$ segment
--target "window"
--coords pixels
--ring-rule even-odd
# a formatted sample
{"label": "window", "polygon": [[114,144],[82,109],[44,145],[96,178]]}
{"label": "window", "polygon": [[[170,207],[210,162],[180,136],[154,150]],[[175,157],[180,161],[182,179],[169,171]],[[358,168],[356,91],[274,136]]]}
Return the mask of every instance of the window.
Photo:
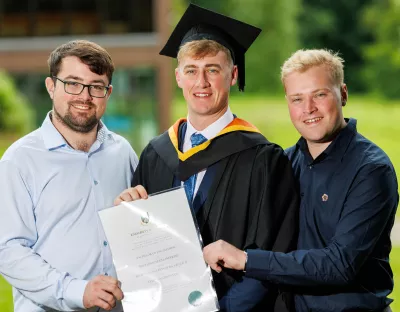
{"label": "window", "polygon": [[107,34],[142,33],[153,32],[153,0],[147,0],[41,0],[4,0],[0,2],[0,37],[54,36],[88,34],[88,35]]}

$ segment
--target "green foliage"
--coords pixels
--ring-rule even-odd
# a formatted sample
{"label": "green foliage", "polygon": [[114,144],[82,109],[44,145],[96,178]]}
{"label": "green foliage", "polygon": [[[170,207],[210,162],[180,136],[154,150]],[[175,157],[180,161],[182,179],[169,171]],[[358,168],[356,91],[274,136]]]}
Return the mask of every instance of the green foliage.
{"label": "green foliage", "polygon": [[280,67],[283,63],[299,46],[296,23],[296,19],[300,9],[300,0],[247,0],[244,6],[243,0],[231,0],[226,3],[227,10],[231,11],[231,16],[247,22],[261,28],[262,32],[246,54],[246,91],[265,92],[275,94],[282,89],[280,78]]}
{"label": "green foliage", "polygon": [[388,98],[400,98],[400,90],[398,81],[400,76],[400,0],[382,0],[376,2],[365,10],[364,17],[364,23],[367,28],[371,29],[374,35],[374,42],[365,47],[366,66],[365,71],[365,77],[371,91],[373,91]]}
{"label": "green foliage", "polygon": [[33,129],[34,117],[33,112],[29,105],[27,100],[19,93],[10,77],[3,71],[0,71],[0,131],[3,132],[13,133],[17,135],[21,135],[26,133]]}
{"label": "green foliage", "polygon": [[338,0],[334,1],[328,0],[303,0],[303,9],[299,17],[300,39],[304,48],[326,48],[337,52],[338,51],[345,61],[345,80],[351,92],[362,92],[366,91],[366,86],[362,74],[362,69],[365,62],[363,52],[363,46],[371,41],[372,36],[370,31],[363,26],[361,17],[364,7],[375,0]]}

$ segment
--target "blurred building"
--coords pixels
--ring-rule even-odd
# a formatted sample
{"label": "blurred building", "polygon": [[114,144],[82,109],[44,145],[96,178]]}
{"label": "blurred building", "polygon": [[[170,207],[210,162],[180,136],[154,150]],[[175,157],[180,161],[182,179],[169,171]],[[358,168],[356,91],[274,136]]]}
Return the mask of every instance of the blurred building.
{"label": "blurred building", "polygon": [[170,59],[158,55],[160,48],[169,36],[169,18],[170,0],[13,0],[0,0],[0,68],[3,68],[13,76],[19,89],[28,97],[36,112],[38,127],[51,107],[51,102],[44,87],[44,78],[48,76],[47,59],[51,51],[59,45],[73,39],[87,39],[95,42],[106,48],[110,52],[116,67],[113,83],[114,89],[104,119],[109,128],[127,137],[135,148],[140,150],[150,138],[167,128],[170,121],[169,109],[173,90],[172,82],[173,74]]}

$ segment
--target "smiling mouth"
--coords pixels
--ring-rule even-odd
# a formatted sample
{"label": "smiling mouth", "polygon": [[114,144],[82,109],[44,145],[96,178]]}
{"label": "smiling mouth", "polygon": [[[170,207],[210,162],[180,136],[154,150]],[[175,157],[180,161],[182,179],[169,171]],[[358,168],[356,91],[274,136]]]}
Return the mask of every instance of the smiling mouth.
{"label": "smiling mouth", "polygon": [[321,119],[322,121],[322,117],[319,117],[310,119],[304,121],[304,123],[309,124],[311,124],[319,122]]}
{"label": "smiling mouth", "polygon": [[211,96],[211,94],[207,93],[195,93],[194,96],[196,97],[205,98]]}
{"label": "smiling mouth", "polygon": [[72,104],[71,106],[77,109],[82,110],[87,110],[91,109],[92,106],[91,105],[77,104]]}

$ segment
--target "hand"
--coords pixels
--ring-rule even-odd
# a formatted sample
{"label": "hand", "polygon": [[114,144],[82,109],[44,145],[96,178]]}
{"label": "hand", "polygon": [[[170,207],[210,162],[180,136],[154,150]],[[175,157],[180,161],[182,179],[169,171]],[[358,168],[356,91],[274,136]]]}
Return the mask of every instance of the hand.
{"label": "hand", "polygon": [[148,197],[147,191],[145,189],[142,185],[138,185],[132,188],[129,188],[123,191],[114,201],[114,206],[119,205],[122,201],[126,201],[128,202],[140,199],[147,199]]}
{"label": "hand", "polygon": [[244,270],[246,262],[247,257],[245,252],[222,240],[219,240],[210,244],[203,249],[203,255],[204,259],[210,266],[214,270],[219,273],[222,271],[222,267],[238,270]]}
{"label": "hand", "polygon": [[99,307],[106,310],[110,310],[114,308],[117,300],[123,300],[123,294],[119,286],[118,280],[110,276],[98,275],[88,282],[86,286],[83,298],[83,303],[85,308],[88,309],[92,307]]}

